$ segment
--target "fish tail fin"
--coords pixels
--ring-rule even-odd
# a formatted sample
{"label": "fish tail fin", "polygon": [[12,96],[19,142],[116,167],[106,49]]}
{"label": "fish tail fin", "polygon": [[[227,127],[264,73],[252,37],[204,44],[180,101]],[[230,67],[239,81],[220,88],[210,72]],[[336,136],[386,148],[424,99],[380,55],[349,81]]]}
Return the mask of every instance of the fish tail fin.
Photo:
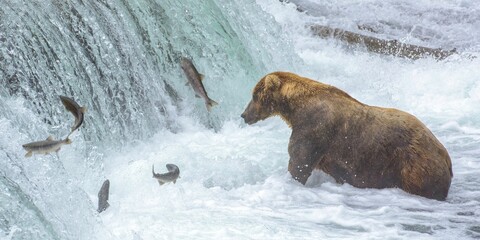
{"label": "fish tail fin", "polygon": [[217,105],[219,104],[215,101],[211,99],[210,98],[206,104],[208,112],[209,111],[210,111],[212,107]]}
{"label": "fish tail fin", "polygon": [[152,170],[153,178],[155,178],[154,165],[152,163]]}
{"label": "fish tail fin", "polygon": [[87,108],[84,106],[80,108],[80,111],[83,113],[87,112]]}
{"label": "fish tail fin", "polygon": [[25,155],[26,158],[27,156],[27,158],[32,156],[33,152],[32,151],[28,151]]}

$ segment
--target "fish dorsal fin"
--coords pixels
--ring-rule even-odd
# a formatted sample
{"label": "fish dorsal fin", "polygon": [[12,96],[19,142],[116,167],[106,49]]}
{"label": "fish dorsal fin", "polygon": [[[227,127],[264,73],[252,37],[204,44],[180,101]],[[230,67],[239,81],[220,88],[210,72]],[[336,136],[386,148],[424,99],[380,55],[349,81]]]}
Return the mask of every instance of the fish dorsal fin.
{"label": "fish dorsal fin", "polygon": [[200,80],[200,81],[204,81],[203,80],[205,76],[203,74],[199,74]]}
{"label": "fish dorsal fin", "polygon": [[50,136],[45,140],[49,141],[53,141],[54,139],[54,137],[52,136]]}

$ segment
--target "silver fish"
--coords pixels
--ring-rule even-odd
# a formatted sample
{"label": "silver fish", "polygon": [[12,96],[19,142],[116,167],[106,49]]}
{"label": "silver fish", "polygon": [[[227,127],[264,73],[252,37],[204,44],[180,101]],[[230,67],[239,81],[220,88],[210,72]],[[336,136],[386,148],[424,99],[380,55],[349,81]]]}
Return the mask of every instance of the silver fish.
{"label": "silver fish", "polygon": [[84,120],[84,114],[87,110],[86,107],[82,107],[72,99],[68,97],[64,96],[59,96],[63,104],[68,111],[72,113],[75,118],[75,122],[73,126],[71,128],[71,133],[80,127]]}
{"label": "silver fish", "polygon": [[173,182],[175,185],[177,178],[178,180],[180,172],[179,167],[173,164],[166,164],[166,167],[168,171],[167,173],[159,174],[154,172],[154,165],[152,165],[152,170],[153,178],[157,179],[157,180],[161,186],[162,185],[169,182]]}
{"label": "silver fish", "polygon": [[46,140],[28,143],[21,146],[27,151],[25,157],[31,157],[33,153],[38,154],[47,154],[53,152],[58,152],[61,148],[62,145],[71,143],[71,140],[67,137],[66,139],[62,140],[56,140],[51,136],[49,136]]}
{"label": "silver fish", "polygon": [[100,213],[107,209],[110,206],[108,202],[109,196],[109,191],[110,183],[108,179],[106,180],[105,180],[99,192],[98,193],[98,207],[97,211]]}
{"label": "silver fish", "polygon": [[199,73],[193,64],[190,60],[184,57],[181,57],[181,67],[183,70],[188,80],[187,84],[191,85],[196,95],[196,97],[200,97],[204,99],[206,106],[208,111],[210,111],[212,106],[218,105],[218,103],[208,97],[207,93],[203,85],[202,81],[204,77],[203,75]]}

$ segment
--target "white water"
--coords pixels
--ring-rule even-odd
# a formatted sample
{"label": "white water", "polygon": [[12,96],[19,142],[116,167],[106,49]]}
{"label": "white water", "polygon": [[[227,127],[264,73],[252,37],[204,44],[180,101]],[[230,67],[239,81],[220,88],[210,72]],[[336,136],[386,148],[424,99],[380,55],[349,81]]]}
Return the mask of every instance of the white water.
{"label": "white water", "polygon": [[[300,68],[300,74],[340,87],[365,103],[403,109],[416,115],[428,125],[449,150],[453,161],[454,177],[447,202],[439,202],[411,195],[397,189],[357,189],[348,185],[339,185],[323,173],[316,173],[305,187],[292,180],[286,170],[288,159],[287,147],[290,130],[278,119],[271,119],[252,126],[245,126],[238,118],[225,123],[220,131],[214,132],[186,121],[183,133],[173,134],[165,131],[158,134],[149,143],[130,148],[125,153],[109,156],[116,161],[105,169],[112,183],[111,208],[101,216],[105,226],[122,239],[138,237],[145,239],[314,239],[337,238],[376,239],[463,239],[480,237],[480,107],[480,60],[454,57],[442,63],[431,59],[412,61],[347,50],[338,42],[314,39],[302,27],[318,19],[295,11],[292,5],[283,5],[274,1],[260,2],[264,10],[273,15],[283,28],[305,65]],[[168,162],[180,166],[182,178],[176,183],[159,187],[149,172],[152,163],[159,169]],[[478,47],[479,42],[471,40],[469,47]],[[374,10],[381,11],[381,6]]]}
{"label": "white water", "polygon": [[[397,189],[358,189],[346,184],[340,185],[321,173],[316,173],[305,186],[293,181],[287,172],[288,156],[287,148],[290,129],[277,117],[249,126],[242,123],[238,106],[243,104],[227,98],[231,95],[233,99],[247,103],[249,96],[235,96],[236,91],[215,89],[215,85],[206,85],[212,98],[221,95],[232,109],[216,131],[206,127],[201,122],[203,113],[179,116],[175,120],[178,132],[161,129],[152,137],[146,140],[128,142],[119,150],[107,150],[90,158],[103,158],[102,175],[111,180],[110,208],[98,215],[93,213],[102,181],[80,180],[78,176],[88,177],[89,161],[79,162],[75,159],[88,143],[79,139],[83,132],[75,133],[73,139],[77,145],[63,148],[60,157],[66,173],[56,181],[70,181],[69,186],[83,188],[91,202],[81,202],[81,209],[92,208],[92,213],[73,213],[67,218],[46,216],[50,219],[66,219],[73,222],[77,215],[91,220],[79,221],[78,230],[94,226],[96,237],[81,235],[82,239],[350,239],[465,239],[480,238],[480,60],[462,56],[453,56],[442,62],[429,59],[413,61],[367,53],[360,49],[351,49],[333,40],[323,40],[312,37],[304,25],[312,23],[328,24],[349,29],[352,23],[389,21],[407,15],[401,26],[415,26],[419,29],[432,29],[444,36],[422,41],[401,28],[382,32],[383,36],[413,40],[409,43],[458,48],[475,55],[480,47],[478,14],[480,7],[459,1],[438,3],[431,1],[396,1],[392,6],[375,2],[342,1],[315,5],[319,11],[310,14],[298,13],[292,4],[285,5],[273,0],[258,1],[259,6],[245,6],[242,13],[230,13],[239,18],[251,18],[242,24],[255,29],[249,34],[265,32],[264,27],[279,26],[268,29],[268,33],[280,38],[282,53],[287,60],[274,59],[271,66],[265,66],[265,70],[288,70],[339,87],[364,103],[402,109],[415,115],[427,125],[447,148],[452,158],[454,176],[447,201],[442,202],[411,195]],[[179,165],[181,178],[176,183],[160,186],[151,176],[152,163],[158,173],[165,170],[167,162]],[[43,171],[39,176],[48,176],[48,156],[25,160],[38,162],[26,170],[39,169]],[[194,106],[184,102],[185,113],[204,111],[202,100],[191,97],[188,101],[198,101]],[[17,133],[13,123],[2,121],[1,129],[13,137]],[[258,79],[248,79],[248,84],[236,86],[242,94],[248,93]],[[4,137],[2,144],[5,148],[12,148],[28,139],[24,136],[11,143]],[[273,47],[271,37],[266,37],[273,58],[280,56]],[[4,236],[14,238],[18,228],[12,228]],[[441,22],[445,19],[456,22],[444,28]],[[30,112],[18,107],[17,111],[24,111],[24,120],[29,119]],[[12,106],[22,106],[22,102],[13,101],[6,104]],[[244,43],[253,35],[239,37]],[[415,15],[413,10],[430,13]],[[225,110],[214,108],[214,115]],[[71,229],[72,222],[67,222],[65,229]],[[60,233],[60,237],[77,233]],[[460,14],[452,16],[444,13],[455,12]],[[418,35],[428,35],[426,30]],[[297,1],[303,5],[309,1]],[[258,61],[266,65],[269,61]],[[72,200],[69,204],[80,204]],[[46,182],[32,179],[41,184]]]}

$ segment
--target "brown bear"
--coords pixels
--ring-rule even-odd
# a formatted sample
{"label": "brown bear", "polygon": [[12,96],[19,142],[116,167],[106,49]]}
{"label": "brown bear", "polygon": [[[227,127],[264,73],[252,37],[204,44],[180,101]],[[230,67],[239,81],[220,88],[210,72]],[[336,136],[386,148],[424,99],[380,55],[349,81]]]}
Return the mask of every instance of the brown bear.
{"label": "brown bear", "polygon": [[287,72],[274,72],[263,77],[254,88],[252,99],[241,116],[248,125],[278,114],[292,129],[288,150],[290,157],[288,170],[295,179],[304,185],[314,169],[319,169],[330,175],[339,183],[347,183],[360,188],[400,188],[407,192],[433,199],[442,200],[446,199],[453,174],[449,154],[445,148],[425,125],[412,115],[396,109],[371,106],[361,103],[338,88]]}

